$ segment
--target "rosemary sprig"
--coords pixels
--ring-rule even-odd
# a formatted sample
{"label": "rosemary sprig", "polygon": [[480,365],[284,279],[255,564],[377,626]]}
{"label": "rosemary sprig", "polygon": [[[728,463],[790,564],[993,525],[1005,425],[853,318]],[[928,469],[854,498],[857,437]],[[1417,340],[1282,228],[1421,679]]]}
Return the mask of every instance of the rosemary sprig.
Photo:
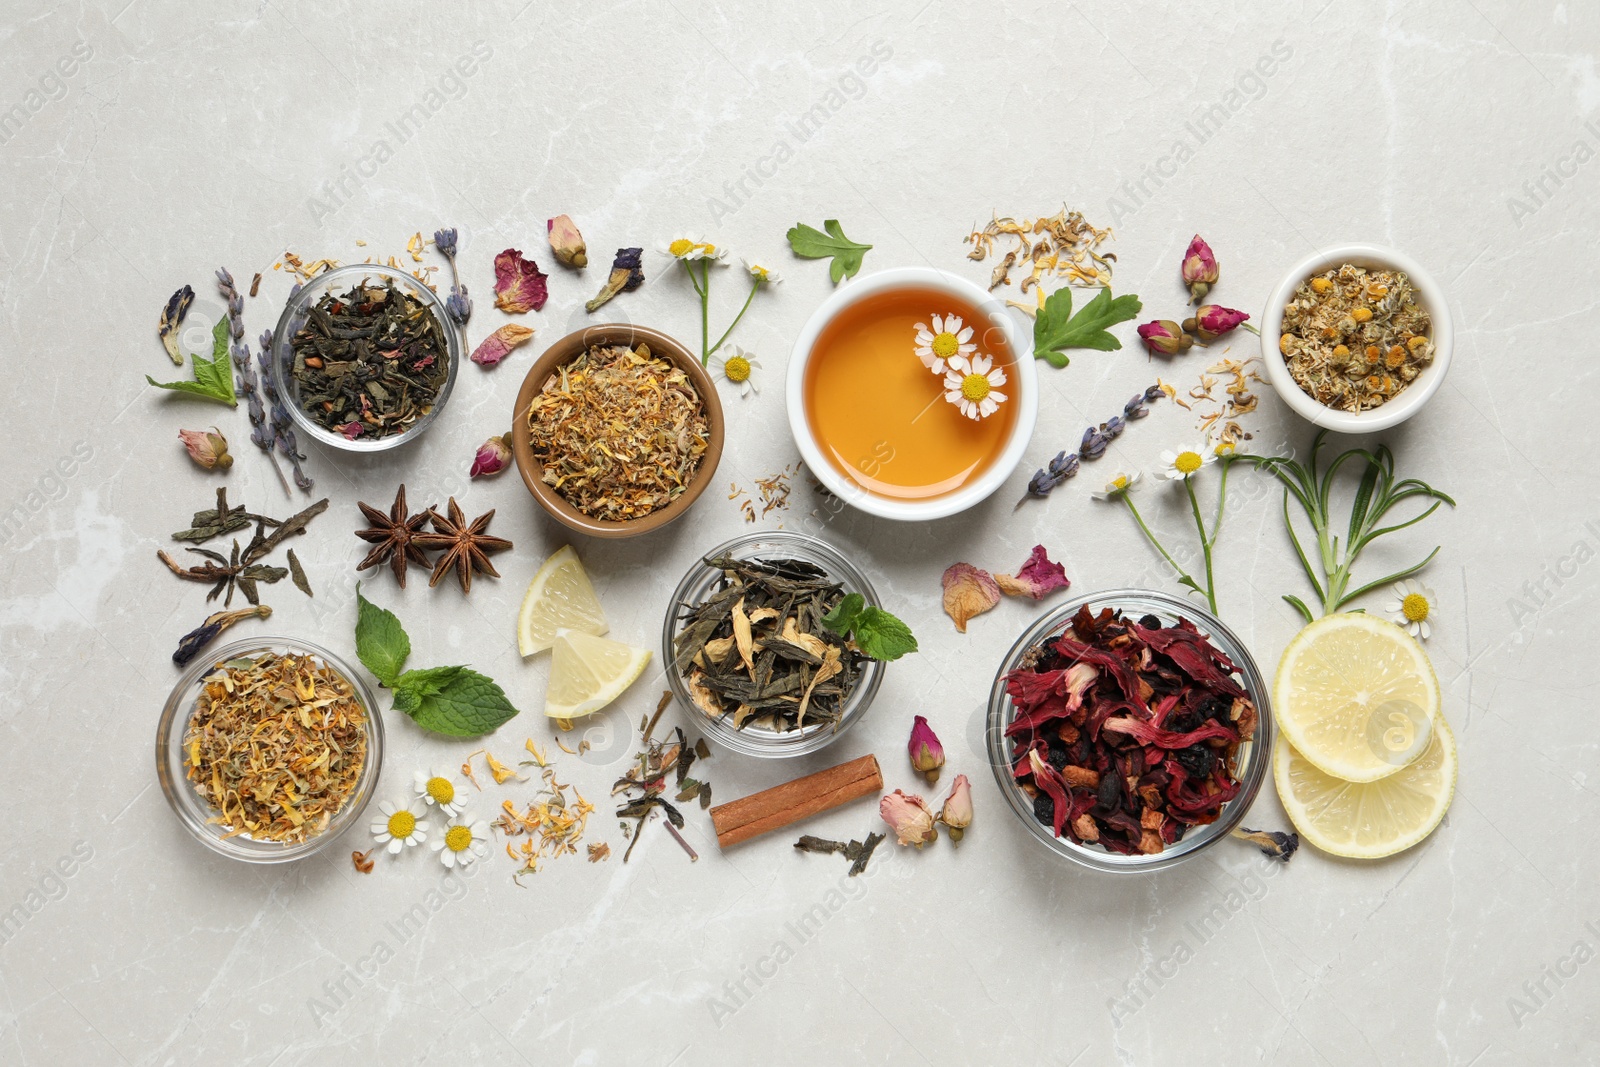
{"label": "rosemary sprig", "polygon": [[[1374,451],[1355,447],[1337,455],[1323,472],[1319,470],[1319,454],[1327,433],[1324,429],[1314,439],[1308,464],[1277,457],[1252,457],[1257,467],[1273,474],[1284,484],[1283,512],[1286,529],[1299,561],[1318,598],[1322,615],[1337,612],[1346,604],[1368,592],[1421,571],[1441,549],[1437,546],[1416,564],[1349,590],[1352,568],[1363,549],[1382,536],[1413,526],[1432,514],[1442,504],[1456,505],[1451,497],[1414,478],[1396,480],[1392,452],[1383,444]],[[1351,460],[1361,460],[1365,465],[1352,503],[1342,547],[1339,536],[1334,535],[1331,497],[1336,474]],[[1290,515],[1289,501],[1291,496],[1300,504],[1316,535],[1315,567],[1303,546]],[[1380,526],[1389,511],[1403,501],[1418,497],[1434,501],[1427,508],[1407,520]],[[1295,595],[1283,596],[1309,623],[1314,617],[1307,605]]]}

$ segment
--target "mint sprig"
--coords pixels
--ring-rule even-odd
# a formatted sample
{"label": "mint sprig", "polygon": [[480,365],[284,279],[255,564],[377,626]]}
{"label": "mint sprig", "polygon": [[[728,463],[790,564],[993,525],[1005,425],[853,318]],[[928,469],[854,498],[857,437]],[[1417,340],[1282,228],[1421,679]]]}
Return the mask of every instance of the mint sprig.
{"label": "mint sprig", "polygon": [[1069,359],[1061,350],[1069,348],[1084,348],[1105,351],[1120,350],[1121,341],[1108,332],[1108,327],[1137,317],[1143,308],[1138,297],[1131,294],[1113,298],[1108,288],[1101,288],[1098,294],[1074,315],[1071,289],[1064,287],[1051,294],[1034,319],[1034,356],[1059,369],[1067,366]]}
{"label": "mint sprig", "polygon": [[358,612],[356,638],[357,656],[382,684],[394,691],[393,707],[427,730],[455,737],[472,737],[490,733],[519,713],[496,682],[464,666],[444,666],[400,672],[410,653],[410,640],[395,614],[372,603],[363,597],[357,584]]}
{"label": "mint sprig", "polygon": [[160,383],[147,375],[147,381],[155,387],[196,395],[224,403],[232,407],[237,407],[232,368],[229,357],[230,324],[224,316],[213,329],[213,354],[209,360],[196,353],[190,355],[195,380]]}
{"label": "mint sprig", "polygon": [[880,607],[866,604],[864,596],[858,593],[849,593],[821,621],[824,626],[834,632],[853,639],[860,650],[870,658],[882,661],[892,661],[917,650],[918,644],[911,630],[903,621]]}

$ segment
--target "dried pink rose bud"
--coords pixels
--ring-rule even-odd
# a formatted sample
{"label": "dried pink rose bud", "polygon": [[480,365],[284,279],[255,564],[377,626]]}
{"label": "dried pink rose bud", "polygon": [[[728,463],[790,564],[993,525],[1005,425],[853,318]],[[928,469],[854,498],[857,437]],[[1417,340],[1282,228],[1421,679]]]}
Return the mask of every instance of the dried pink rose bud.
{"label": "dried pink rose bud", "polygon": [[1150,352],[1154,354],[1171,355],[1181,354],[1193,345],[1193,339],[1186,334],[1178,323],[1171,320],[1157,320],[1138,326],[1137,332]]}
{"label": "dried pink rose bud", "polygon": [[1181,265],[1182,280],[1188,286],[1192,302],[1198,302],[1219,279],[1219,266],[1215,256],[1207,243],[1197,233],[1191,241]]}
{"label": "dried pink rose bud", "polygon": [[225,471],[232,467],[233,459],[229,453],[227,440],[214,426],[210,432],[204,431],[178,430],[179,437],[190,458],[198,465],[207,470],[219,468]]}
{"label": "dried pink rose bud", "polygon": [[907,795],[898,789],[880,799],[880,815],[894,832],[900,845],[914,845],[919,848],[936,840],[937,834],[933,813],[921,796]]}
{"label": "dried pink rose bud", "polygon": [[945,761],[944,751],[940,742],[923,715],[915,716],[908,747],[912,766],[919,772],[925,775],[930,783],[935,782]]}
{"label": "dried pink rose bud", "polygon": [[507,439],[510,434],[488,439],[477,449],[469,473],[470,477],[490,476],[498,474],[510,465],[512,454]]}
{"label": "dried pink rose bud", "polygon": [[948,829],[948,833],[952,841],[959,841],[972,820],[973,812],[970,782],[964,774],[956,775],[949,794],[945,800],[938,818]]}
{"label": "dried pink rose bud", "polygon": [[1249,319],[1249,314],[1217,305],[1205,305],[1198,308],[1193,319],[1187,320],[1184,325],[1198,336],[1202,343],[1208,343],[1233,330]]}
{"label": "dried pink rose bud", "polygon": [[587,265],[586,246],[581,234],[572,219],[567,215],[563,214],[547,220],[547,231],[550,245],[557,260],[566,266],[581,269]]}

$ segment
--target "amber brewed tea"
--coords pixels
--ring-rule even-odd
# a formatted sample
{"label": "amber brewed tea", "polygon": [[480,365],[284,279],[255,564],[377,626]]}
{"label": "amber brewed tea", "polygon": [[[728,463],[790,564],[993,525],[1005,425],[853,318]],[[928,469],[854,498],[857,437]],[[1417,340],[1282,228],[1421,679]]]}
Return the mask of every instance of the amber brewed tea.
{"label": "amber brewed tea", "polygon": [[[957,491],[978,479],[1001,456],[1015,426],[1019,404],[1015,358],[1002,331],[972,304],[932,289],[906,288],[865,298],[839,313],[817,339],[806,368],[804,400],[810,429],[827,461],[862,489],[883,497],[902,500],[930,499]],[[972,327],[973,356],[987,357],[1007,380],[997,390],[1007,397],[987,416],[974,420],[946,398],[945,375],[933,373],[916,354],[918,324],[931,325],[934,317],[958,316],[962,329]]]}

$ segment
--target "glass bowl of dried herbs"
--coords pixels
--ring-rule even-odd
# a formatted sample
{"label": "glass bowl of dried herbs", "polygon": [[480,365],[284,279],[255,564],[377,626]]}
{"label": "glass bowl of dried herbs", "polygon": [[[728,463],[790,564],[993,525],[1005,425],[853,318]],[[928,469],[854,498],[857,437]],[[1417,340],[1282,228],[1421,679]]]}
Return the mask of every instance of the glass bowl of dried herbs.
{"label": "glass bowl of dried herbs", "polygon": [[525,485],[546,513],[571,529],[596,537],[623,538],[654,531],[683,515],[713,479],[723,451],[724,419],[715,385],[698,360],[684,345],[660,331],[624,323],[594,325],[563,337],[543,353],[527,374],[517,397],[512,426],[512,452]]}
{"label": "glass bowl of dried herbs", "polygon": [[849,594],[858,594],[868,606],[881,606],[870,581],[839,552],[822,540],[794,532],[774,531],[741,536],[711,550],[688,571],[674,592],[662,627],[662,650],[669,684],[678,701],[696,712],[707,735],[728,749],[759,757],[791,757],[815,752],[834,742],[864,715],[881,685],[885,662],[864,656],[822,622]]}
{"label": "glass bowl of dried herbs", "polygon": [[359,675],[332,653],[308,642],[285,638],[260,638],[232,643],[193,663],[177,683],[163,710],[156,737],[157,772],[167,800],[186,829],[209,848],[228,857],[254,863],[283,863],[320,852],[360,819],[377,785],[384,749],[384,729],[375,698]]}
{"label": "glass bowl of dried herbs", "polygon": [[1113,873],[1143,873],[1173,866],[1201,852],[1237,828],[1270,772],[1274,734],[1266,684],[1243,642],[1213,616],[1178,597],[1148,590],[1120,589],[1074,598],[1037,620],[1012,646],[998,670],[987,709],[986,744],[992,770],[1008,806],[1033,837],[1059,856],[1095,870]]}
{"label": "glass bowl of dried herbs", "polygon": [[429,287],[404,270],[379,264],[355,264],[326,271],[302,285],[288,302],[274,331],[270,362],[273,415],[281,406],[301,434],[329,447],[354,452],[377,452],[397,447],[421,435],[444,408],[454,386],[462,354],[462,338],[440,298]]}

